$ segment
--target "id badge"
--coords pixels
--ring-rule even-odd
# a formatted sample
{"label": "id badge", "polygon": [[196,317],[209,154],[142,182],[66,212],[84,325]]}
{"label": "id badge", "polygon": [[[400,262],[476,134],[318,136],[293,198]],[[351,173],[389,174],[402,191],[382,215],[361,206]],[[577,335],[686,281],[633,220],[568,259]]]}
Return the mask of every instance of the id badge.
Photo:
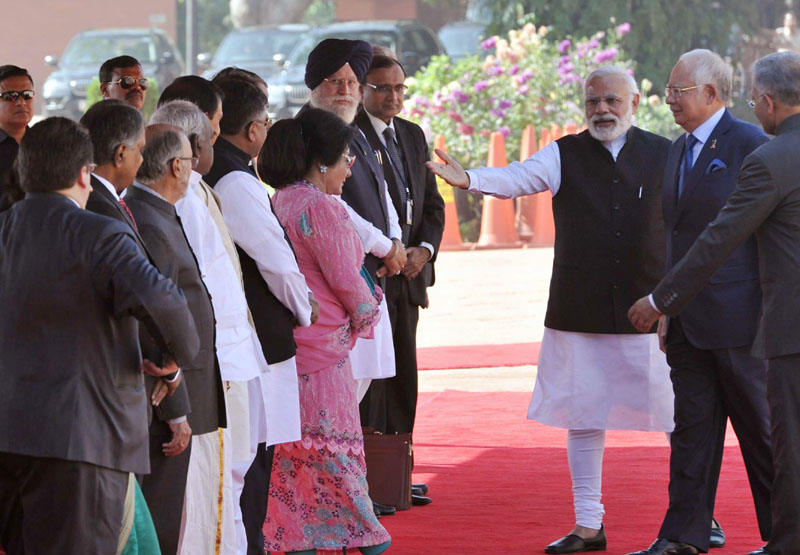
{"label": "id badge", "polygon": [[409,199],[406,202],[406,224],[408,225],[412,225],[413,223],[413,200]]}

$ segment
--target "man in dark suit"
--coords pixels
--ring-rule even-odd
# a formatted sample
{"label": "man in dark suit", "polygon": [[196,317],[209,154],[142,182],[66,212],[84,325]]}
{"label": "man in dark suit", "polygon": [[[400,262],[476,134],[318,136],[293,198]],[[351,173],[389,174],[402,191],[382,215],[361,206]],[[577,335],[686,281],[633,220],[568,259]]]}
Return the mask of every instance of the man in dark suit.
{"label": "man in dark suit", "polygon": [[[768,361],[766,393],[770,410],[770,437],[774,471],[771,500],[772,527],[768,544],[760,551],[772,554],[796,554],[800,545],[800,337],[796,330],[798,299],[800,229],[797,224],[800,219],[800,158],[796,155],[800,150],[800,53],[781,52],[766,56],[755,63],[751,104],[765,132],[776,135],[775,139],[762,145],[745,158],[735,189],[718,215],[699,236],[687,253],[668,273],[650,295],[639,299],[629,310],[630,321],[640,332],[664,314],[675,318],[690,306],[690,301],[701,292],[717,270],[755,232],[758,242],[759,274],[762,290],[761,318],[753,344],[753,354]],[[738,298],[730,302],[741,303],[746,299]]]}
{"label": "man in dark suit", "polygon": [[0,217],[0,351],[0,529],[0,541],[10,553],[114,553],[117,548],[129,473],[149,472],[145,396],[141,369],[160,374],[153,364],[141,365],[136,319],[145,325],[162,350],[181,365],[188,364],[198,352],[199,342],[186,300],[175,284],[158,273],[136,247],[131,231],[123,224],[83,210],[90,192],[92,146],[87,131],[67,118],[50,118],[29,129],[21,144],[18,161],[25,198]]}
{"label": "man in dark suit", "polygon": [[[660,318],[659,332],[671,371],[675,400],[675,429],[671,436],[670,481],[670,504],[656,542],[638,555],[658,555],[671,548],[693,553],[724,545],[724,534],[714,529],[710,543],[708,524],[712,518],[728,416],[738,437],[751,486],[762,539],[769,538],[772,465],[769,447],[769,411],[766,398],[766,363],[750,354],[757,327],[761,302],[756,236],[751,236],[735,251],[696,298],[676,318]],[[719,56],[705,49],[684,53],[670,75],[667,99],[676,122],[687,132],[672,144],[665,170],[662,202],[667,240],[667,269],[675,266],[732,193],[744,158],[769,138],[755,126],[732,117],[725,107],[731,98],[732,70]]]}
{"label": "man in dark suit", "polygon": [[434,282],[433,263],[444,229],[444,203],[438,191],[434,175],[424,165],[431,158],[423,132],[418,125],[397,117],[403,107],[406,74],[401,64],[391,57],[376,55],[372,60],[363,88],[363,109],[358,112],[355,121],[366,137],[373,151],[380,153],[390,196],[398,215],[407,259],[401,274],[387,277],[385,291],[393,333],[396,367],[396,377],[373,381],[361,405],[363,423],[385,433],[409,433],[413,431],[418,390],[417,383],[416,335],[420,307],[428,308],[426,288]]}
{"label": "man in dark suit", "polygon": [[[137,173],[137,181],[126,193],[126,200],[155,265],[165,275],[173,279],[185,293],[201,342],[201,349],[196,358],[181,367],[188,394],[191,410],[188,416],[188,425],[196,436],[217,432],[218,428],[226,425],[225,401],[215,348],[215,320],[210,298],[200,275],[196,260],[188,244],[174,205],[186,192],[194,159],[188,138],[176,128],[158,123],[146,128],[146,145],[143,151],[143,161]],[[152,420],[150,433],[151,441],[151,465],[162,467],[142,479],[142,489],[152,513],[162,551],[166,553],[177,553],[182,512],[191,447],[185,444],[171,445],[174,424],[180,423],[180,416],[167,415]],[[150,352],[148,337],[143,339],[143,352]],[[214,461],[209,461],[208,470],[214,471]],[[219,472],[218,466],[213,478],[218,480]]]}

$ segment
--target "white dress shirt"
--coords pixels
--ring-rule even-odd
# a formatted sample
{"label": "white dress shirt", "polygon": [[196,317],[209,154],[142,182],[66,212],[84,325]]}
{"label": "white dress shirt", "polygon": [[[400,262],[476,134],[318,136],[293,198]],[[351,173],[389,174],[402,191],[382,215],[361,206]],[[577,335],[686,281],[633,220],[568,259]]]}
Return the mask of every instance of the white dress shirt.
{"label": "white dress shirt", "polygon": [[[570,429],[610,429],[668,431],[673,429],[673,393],[666,359],[659,349],[657,334],[605,334],[583,333],[545,328],[539,360],[536,382],[528,412],[528,418],[553,426]],[[561,185],[561,155],[557,142],[552,142],[523,162],[515,162],[503,168],[485,168],[467,171],[470,181],[469,190],[504,198],[511,198],[550,190],[555,197]],[[616,160],[626,141],[624,134],[616,140],[602,143]]]}
{"label": "white dress shirt", "polygon": [[103,177],[96,174],[97,173],[92,173],[92,176],[102,183],[109,191],[118,202],[120,198],[113,184],[107,180]]}
{"label": "white dress shirt", "polygon": [[216,346],[222,380],[247,381],[269,371],[260,343],[248,319],[248,307],[242,286],[230,256],[225,248],[220,231],[197,191],[201,177],[199,173],[192,171],[186,196],[179,200],[175,206],[189,244],[195,254],[202,278],[210,294],[216,321]]}
{"label": "white dress shirt", "polygon": [[280,302],[292,312],[302,326],[309,326],[311,322],[311,306],[309,302],[309,289],[297,265],[296,259],[284,235],[284,231],[271,208],[267,192],[263,184],[252,174],[242,171],[234,171],[227,174],[218,181],[214,188],[221,199],[225,209],[223,215],[230,232],[236,243],[242,249],[253,259],[270,290]]}

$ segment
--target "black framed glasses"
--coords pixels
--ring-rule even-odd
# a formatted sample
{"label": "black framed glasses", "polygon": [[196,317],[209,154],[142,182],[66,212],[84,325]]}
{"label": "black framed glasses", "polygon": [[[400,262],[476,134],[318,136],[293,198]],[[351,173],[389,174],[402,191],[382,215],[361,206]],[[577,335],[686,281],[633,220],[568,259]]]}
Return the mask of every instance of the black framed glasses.
{"label": "black framed glasses", "polygon": [[675,100],[679,100],[684,92],[702,87],[704,85],[695,85],[687,87],[671,86],[666,86],[664,90],[665,94],[665,98],[671,95]]}
{"label": "black framed glasses", "polygon": [[137,78],[126,76],[115,81],[111,81],[106,84],[119,84],[121,88],[125,89],[129,89],[138,84],[139,88],[144,91],[148,89],[149,85],[149,80],[146,78]]}
{"label": "black framed glasses", "polygon": [[197,157],[179,157],[175,158],[184,161],[191,161],[191,166],[193,169],[196,168],[199,162],[199,158]]}
{"label": "black framed glasses", "polygon": [[35,90],[23,90],[21,91],[5,91],[0,93],[0,97],[4,101],[10,102],[14,102],[21,97],[24,100],[30,100],[34,98],[35,94]]}
{"label": "black framed glasses", "polygon": [[377,85],[369,83],[364,83],[375,91],[380,94],[389,94],[393,92],[399,95],[405,95],[405,94],[409,87],[404,84],[393,85],[387,84],[383,84]]}

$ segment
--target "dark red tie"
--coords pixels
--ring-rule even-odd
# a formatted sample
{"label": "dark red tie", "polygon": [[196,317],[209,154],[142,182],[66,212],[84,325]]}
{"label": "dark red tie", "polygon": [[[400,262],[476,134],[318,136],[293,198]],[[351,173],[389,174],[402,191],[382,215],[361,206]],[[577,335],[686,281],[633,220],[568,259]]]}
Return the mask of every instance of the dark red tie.
{"label": "dark red tie", "polygon": [[133,224],[135,230],[138,231],[138,227],[136,223],[135,219],[131,211],[125,202],[124,199],[120,198],[119,201],[120,204],[129,216]]}

